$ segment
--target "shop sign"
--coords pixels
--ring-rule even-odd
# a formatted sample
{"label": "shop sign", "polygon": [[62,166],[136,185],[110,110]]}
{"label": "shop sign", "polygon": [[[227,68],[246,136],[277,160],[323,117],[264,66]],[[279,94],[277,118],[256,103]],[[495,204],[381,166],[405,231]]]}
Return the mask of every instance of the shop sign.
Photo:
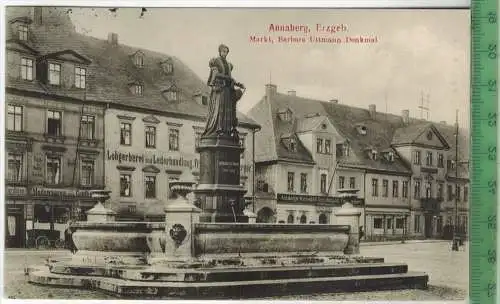
{"label": "shop sign", "polygon": [[27,191],[26,187],[6,187],[6,193],[7,197],[24,197],[27,195]]}
{"label": "shop sign", "polygon": [[332,204],[336,205],[340,205],[345,202],[349,202],[355,205],[359,205],[363,204],[364,199],[355,198],[351,199],[347,199],[338,197],[325,196],[303,195],[299,195],[291,194],[277,193],[277,199],[281,201],[294,202],[318,203]]}
{"label": "shop sign", "polygon": [[70,199],[90,199],[92,198],[90,190],[67,189],[56,189],[40,187],[35,187],[31,189],[31,196],[34,198],[54,198],[63,200]]}
{"label": "shop sign", "polygon": [[199,168],[199,159],[195,158],[191,159],[185,158],[183,156],[177,157],[160,154],[148,153],[140,153],[122,152],[115,150],[109,150],[108,148],[106,155],[107,161],[116,161],[121,164],[122,163],[140,163],[154,165],[162,165],[166,167],[184,167],[192,169],[195,168]]}

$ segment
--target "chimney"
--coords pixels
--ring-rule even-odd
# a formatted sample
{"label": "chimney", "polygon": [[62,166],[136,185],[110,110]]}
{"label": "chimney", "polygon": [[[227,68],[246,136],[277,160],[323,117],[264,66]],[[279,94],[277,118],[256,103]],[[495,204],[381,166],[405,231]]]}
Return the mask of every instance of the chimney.
{"label": "chimney", "polygon": [[375,119],[376,111],[376,105],[374,104],[370,104],[369,106],[369,110],[370,116],[372,119]]}
{"label": "chimney", "polygon": [[269,99],[273,97],[277,92],[277,86],[273,84],[266,84],[265,89],[265,93],[267,98]]}
{"label": "chimney", "polygon": [[404,125],[408,125],[409,123],[409,110],[402,110],[402,117],[403,123]]}
{"label": "chimney", "polygon": [[35,25],[42,25],[43,21],[42,16],[42,7],[38,6],[33,8],[33,17]]}
{"label": "chimney", "polygon": [[292,96],[296,96],[296,91],[294,90],[289,90],[288,93],[288,95]]}
{"label": "chimney", "polygon": [[338,104],[338,99],[330,99],[329,102],[336,104]]}
{"label": "chimney", "polygon": [[112,45],[118,45],[118,34],[114,33],[108,33],[108,43]]}

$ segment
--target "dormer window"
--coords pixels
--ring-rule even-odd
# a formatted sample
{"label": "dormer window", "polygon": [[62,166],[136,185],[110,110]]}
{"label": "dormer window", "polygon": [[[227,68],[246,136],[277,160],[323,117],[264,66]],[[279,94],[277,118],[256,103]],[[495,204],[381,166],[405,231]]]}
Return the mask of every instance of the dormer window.
{"label": "dormer window", "polygon": [[135,84],[133,88],[134,92],[134,94],[138,96],[142,96],[143,94],[143,85],[139,84]]}
{"label": "dormer window", "polygon": [[142,51],[137,51],[133,56],[133,61],[136,67],[141,68],[144,66],[144,53],[140,52]]}
{"label": "dormer window", "polygon": [[371,159],[373,160],[377,160],[378,153],[377,151],[372,149],[370,153]]}
{"label": "dormer window", "polygon": [[336,145],[336,152],[337,156],[349,156],[350,154],[350,150],[349,143],[347,142],[339,144]]}
{"label": "dormer window", "polygon": [[29,80],[29,81],[33,80],[33,60],[28,58],[21,58],[21,78],[24,80]]}
{"label": "dormer window", "polygon": [[392,151],[388,151],[390,152],[387,152],[387,160],[391,162],[395,161],[394,160],[394,153]]}
{"label": "dormer window", "polygon": [[176,101],[178,96],[177,97],[177,92],[175,91],[167,91],[166,90],[165,95],[168,101]]}
{"label": "dormer window", "polygon": [[202,103],[202,105],[208,105],[208,98],[207,96],[203,96],[201,97]]}
{"label": "dormer window", "polygon": [[166,60],[161,64],[164,74],[168,75],[173,74],[173,69],[174,71],[173,64],[171,61],[171,60]]}
{"label": "dormer window", "polygon": [[28,41],[28,25],[24,23],[20,24],[19,24],[17,28],[18,32],[18,36],[19,40],[24,41]]}
{"label": "dormer window", "polygon": [[290,109],[285,109],[287,110],[282,110],[278,111],[278,115],[280,119],[280,120],[285,121],[290,121],[292,117],[292,113]]}
{"label": "dormer window", "polygon": [[60,85],[61,65],[56,63],[49,63],[49,84],[54,85]]}
{"label": "dormer window", "polygon": [[86,88],[86,69],[84,68],[79,67],[75,67],[75,87],[83,89]]}
{"label": "dormer window", "polygon": [[427,134],[427,138],[428,140],[432,140],[433,136],[433,132],[431,131],[430,130]]}

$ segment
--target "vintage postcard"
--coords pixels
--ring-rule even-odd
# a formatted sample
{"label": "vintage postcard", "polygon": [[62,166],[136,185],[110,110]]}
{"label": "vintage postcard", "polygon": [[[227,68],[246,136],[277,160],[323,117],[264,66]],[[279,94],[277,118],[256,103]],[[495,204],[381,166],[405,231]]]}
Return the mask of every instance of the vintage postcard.
{"label": "vintage postcard", "polygon": [[159,299],[280,300],[439,301],[468,299],[469,280],[470,126],[470,10],[466,8],[409,8],[387,9],[309,8],[227,8],[6,6],[4,20],[5,85],[4,114],[3,180],[5,192],[4,225],[3,298],[8,299],[62,299],[66,300]]}

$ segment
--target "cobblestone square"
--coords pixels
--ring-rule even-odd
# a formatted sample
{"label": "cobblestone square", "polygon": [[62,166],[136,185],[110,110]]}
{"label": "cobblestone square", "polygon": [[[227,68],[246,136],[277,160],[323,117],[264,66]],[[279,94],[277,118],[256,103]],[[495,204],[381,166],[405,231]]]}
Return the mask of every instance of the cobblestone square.
{"label": "cobblestone square", "polygon": [[[405,262],[412,271],[420,271],[428,273],[430,278],[428,290],[413,290],[324,294],[292,296],[285,296],[277,298],[260,298],[264,299],[287,300],[446,300],[462,300],[466,298],[468,287],[468,252],[466,247],[464,251],[455,252],[451,251],[449,242],[429,242],[415,243],[411,242],[404,244],[367,244],[361,246],[361,254],[365,256],[385,257],[386,262]],[[42,264],[48,258],[69,258],[70,253],[62,251],[10,250],[5,252],[4,269],[4,296],[13,299],[116,299],[112,296],[98,291],[80,290],[39,286],[28,283],[24,271],[25,267],[36,264]]]}

